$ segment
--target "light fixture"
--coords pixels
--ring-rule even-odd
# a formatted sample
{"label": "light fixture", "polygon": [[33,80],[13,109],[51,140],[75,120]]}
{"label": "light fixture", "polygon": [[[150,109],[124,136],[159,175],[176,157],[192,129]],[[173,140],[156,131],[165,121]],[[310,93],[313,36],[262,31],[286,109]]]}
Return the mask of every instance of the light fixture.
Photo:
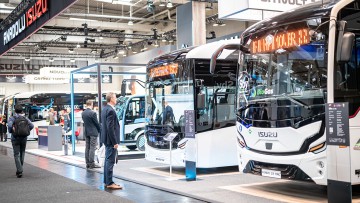
{"label": "light fixture", "polygon": [[116,54],[113,58],[114,59],[118,59],[119,58]]}
{"label": "light fixture", "polygon": [[70,53],[74,53],[74,49],[73,48],[69,48],[68,52]]}
{"label": "light fixture", "polygon": [[72,63],[75,63],[75,59],[70,59],[71,64]]}
{"label": "light fixture", "polygon": [[154,41],[153,44],[154,47],[159,47],[159,45],[157,41]]}
{"label": "light fixture", "polygon": [[104,39],[103,36],[100,35],[99,39],[102,40]]}
{"label": "light fixture", "polygon": [[97,50],[96,49],[92,49],[91,52],[92,54],[96,54],[97,52]]}
{"label": "light fixture", "polygon": [[44,53],[47,52],[47,48],[45,47],[43,47],[39,50]]}
{"label": "light fixture", "polygon": [[49,58],[49,62],[54,62],[54,58]]}
{"label": "light fixture", "polygon": [[128,23],[129,26],[133,26],[133,21],[131,19]]}
{"label": "light fixture", "polygon": [[205,8],[207,10],[212,10],[213,8],[213,3],[210,3],[210,6],[208,3]]}
{"label": "light fixture", "polygon": [[67,36],[64,35],[60,37],[61,41],[66,41],[67,40]]}
{"label": "light fixture", "polygon": [[169,41],[170,43],[174,42],[173,38],[170,38]]}
{"label": "light fixture", "polygon": [[168,0],[168,2],[166,6],[168,8],[172,8],[173,6],[172,2],[170,1],[172,0]]}
{"label": "light fixture", "polygon": [[25,57],[24,61],[25,60],[27,62],[29,62],[31,60],[30,57]]}
{"label": "light fixture", "polygon": [[162,0],[160,0],[160,2],[159,6],[161,7],[165,7],[166,5],[164,1]]}
{"label": "light fixture", "polygon": [[213,24],[214,28],[215,27],[219,26],[219,24],[217,20],[215,20],[215,22]]}
{"label": "light fixture", "polygon": [[76,46],[76,48],[80,48],[82,46],[78,43]]}
{"label": "light fixture", "polygon": [[133,4],[132,5],[131,0],[112,0],[112,4],[118,4],[132,6]]}

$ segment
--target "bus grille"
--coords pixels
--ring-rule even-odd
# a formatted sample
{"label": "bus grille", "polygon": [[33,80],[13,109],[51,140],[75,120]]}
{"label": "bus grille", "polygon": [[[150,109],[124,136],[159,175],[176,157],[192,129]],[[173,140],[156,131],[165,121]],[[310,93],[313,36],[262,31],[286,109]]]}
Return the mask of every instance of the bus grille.
{"label": "bus grille", "polygon": [[312,179],[305,173],[299,168],[297,166],[293,165],[276,164],[266,163],[254,161],[249,161],[245,169],[244,168],[244,173],[251,173],[255,175],[259,175],[261,176],[262,174],[261,170],[264,169],[272,170],[281,172],[281,178],[284,179],[293,180],[312,181]]}

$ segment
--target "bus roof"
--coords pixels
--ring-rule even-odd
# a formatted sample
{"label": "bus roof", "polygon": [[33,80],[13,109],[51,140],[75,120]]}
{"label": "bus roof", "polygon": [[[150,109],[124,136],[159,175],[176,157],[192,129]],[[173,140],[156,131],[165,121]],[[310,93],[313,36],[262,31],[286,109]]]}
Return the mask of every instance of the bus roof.
{"label": "bus roof", "polygon": [[[157,66],[164,63],[168,63],[173,61],[181,57],[182,56],[186,58],[187,59],[208,59],[210,60],[214,52],[223,45],[230,44],[238,44],[240,43],[240,39],[234,39],[230,40],[222,40],[199,46],[190,47],[185,49],[176,50],[164,55],[157,57],[153,59],[148,63],[148,67],[152,67]],[[220,55],[218,59],[222,59],[226,58],[229,54],[233,52],[234,51],[230,51],[224,50],[222,54]]]}
{"label": "bus roof", "polygon": [[271,18],[263,20],[253,25],[244,31],[243,35],[246,36],[263,30],[272,29],[276,27],[292,23],[309,19],[320,18],[327,17],[325,16],[330,16],[331,10],[336,3],[330,0],[324,0],[324,2],[322,5],[322,1],[319,1],[299,7],[293,10],[289,10]]}

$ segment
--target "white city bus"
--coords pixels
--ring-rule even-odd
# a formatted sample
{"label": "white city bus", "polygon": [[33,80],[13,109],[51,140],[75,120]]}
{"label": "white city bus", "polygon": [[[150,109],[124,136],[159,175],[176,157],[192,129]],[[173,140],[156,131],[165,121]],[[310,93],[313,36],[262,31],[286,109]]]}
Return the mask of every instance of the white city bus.
{"label": "white city bus", "polygon": [[[225,44],[239,42],[239,40],[215,42],[197,47],[172,52],[154,59],[148,63],[146,85],[146,117],[147,121],[145,131],[146,140],[145,155],[147,160],[155,162],[169,164],[169,142],[163,139],[167,133],[176,132],[178,136],[174,139],[172,147],[172,165],[177,166],[185,166],[185,154],[188,140],[185,136],[185,125],[184,110],[195,110],[195,129],[197,146],[196,149],[197,153],[196,164],[196,168],[209,168],[231,166],[237,165],[236,148],[235,121],[235,106],[234,102],[236,77],[236,71],[238,55],[232,51],[225,52],[220,55],[215,71],[215,75],[211,75],[209,71],[210,61],[213,51]],[[162,117],[167,117],[164,112],[166,101],[173,111],[173,115],[170,120]]]}
{"label": "white city bus", "polygon": [[[360,167],[359,157],[360,153],[354,146],[360,139],[360,77],[360,12],[358,0],[342,0],[338,1],[321,1],[301,7],[260,22],[252,26],[243,32],[240,46],[239,67],[237,79],[237,138],[239,169],[241,172],[286,179],[307,180],[323,185],[327,185],[327,176],[325,118],[325,104],[336,102],[349,102],[350,126],[351,180],[351,184],[360,184],[360,177],[355,173]],[[339,156],[339,160],[346,157]]]}

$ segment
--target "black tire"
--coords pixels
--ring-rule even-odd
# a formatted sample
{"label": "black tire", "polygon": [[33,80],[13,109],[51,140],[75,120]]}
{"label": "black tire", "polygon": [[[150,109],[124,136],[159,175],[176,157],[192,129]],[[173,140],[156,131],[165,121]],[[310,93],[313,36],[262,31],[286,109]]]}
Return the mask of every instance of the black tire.
{"label": "black tire", "polygon": [[142,134],[137,138],[136,145],[139,151],[145,151],[145,138],[144,134]]}
{"label": "black tire", "polygon": [[134,150],[138,147],[135,145],[128,145],[130,146],[125,146],[130,150]]}

